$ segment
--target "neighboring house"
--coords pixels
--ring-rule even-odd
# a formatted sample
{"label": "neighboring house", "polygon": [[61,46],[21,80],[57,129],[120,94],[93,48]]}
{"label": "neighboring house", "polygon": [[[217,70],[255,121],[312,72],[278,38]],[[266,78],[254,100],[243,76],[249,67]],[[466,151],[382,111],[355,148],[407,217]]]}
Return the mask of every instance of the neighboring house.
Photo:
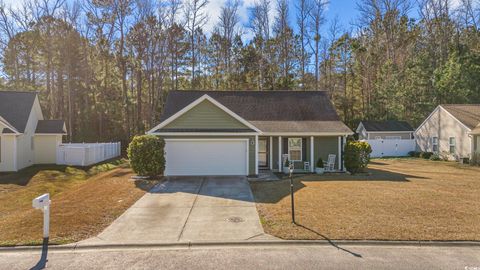
{"label": "neighboring house", "polygon": [[415,150],[415,142],[413,138],[414,129],[405,121],[390,120],[386,121],[364,121],[360,122],[356,130],[360,140],[366,141],[370,144],[372,151],[370,155],[372,157],[390,157],[407,156],[408,153]]}
{"label": "neighboring house", "polygon": [[415,130],[408,123],[404,121],[389,120],[387,121],[364,121],[360,122],[356,130],[360,140],[370,140],[377,139],[381,140],[400,139],[413,139],[413,134]]}
{"label": "neighboring house", "polygon": [[0,171],[16,171],[34,164],[54,164],[56,161],[56,149],[58,145],[62,143],[62,135],[66,135],[66,128],[63,120],[44,120],[37,93],[33,92],[0,91]]}
{"label": "neighboring house", "polygon": [[472,137],[473,147],[473,153],[472,158],[474,158],[474,162],[476,162],[479,166],[480,164],[480,124],[478,125],[477,125],[475,129],[473,129],[471,133]]}
{"label": "neighboring house", "polygon": [[[329,154],[336,154],[335,169],[344,171],[342,152],[346,139],[352,132],[339,118],[326,93],[321,91],[170,91],[166,100],[165,108],[159,124],[146,133],[160,136],[165,139],[166,164],[165,175],[257,175],[260,169],[278,171],[282,169],[284,157],[288,156],[290,161],[294,162],[295,170],[313,172],[316,161],[320,158],[326,161]],[[305,162],[310,163],[310,168],[305,167]]]}
{"label": "neighboring house", "polygon": [[480,104],[461,104],[453,105],[449,104],[447,105],[439,105],[416,130],[415,134],[417,145],[420,151],[432,152],[446,155],[453,159],[466,158],[471,158],[473,153],[478,151],[480,128]]}

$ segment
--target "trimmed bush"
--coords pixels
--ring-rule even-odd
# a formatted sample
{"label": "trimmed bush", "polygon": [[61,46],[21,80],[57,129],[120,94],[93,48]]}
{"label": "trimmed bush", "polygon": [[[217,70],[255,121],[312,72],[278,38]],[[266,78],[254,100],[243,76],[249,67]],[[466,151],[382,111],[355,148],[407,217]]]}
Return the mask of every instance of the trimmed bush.
{"label": "trimmed bush", "polygon": [[150,135],[144,135],[140,136],[135,136],[129,145],[127,151],[128,157],[130,161],[131,166],[134,172],[141,176],[145,176],[154,177],[163,174],[165,168],[164,145],[165,145],[164,140],[156,136]]}
{"label": "trimmed bush", "polygon": [[368,164],[370,159],[370,154],[372,151],[371,146],[367,142],[355,141],[349,141],[345,146],[344,155],[345,153],[345,166],[348,171],[353,174],[364,171]]}
{"label": "trimmed bush", "polygon": [[411,157],[420,157],[420,154],[422,153],[415,151],[412,151],[408,152],[408,155]]}
{"label": "trimmed bush", "polygon": [[319,168],[324,168],[324,164],[322,158],[319,158],[317,161],[316,167]]}
{"label": "trimmed bush", "polygon": [[288,158],[286,158],[284,165],[284,167],[289,167],[290,166],[290,162]]}
{"label": "trimmed bush", "polygon": [[443,159],[437,154],[433,154],[430,158],[430,160],[435,161],[439,161]]}
{"label": "trimmed bush", "polygon": [[430,159],[430,157],[435,153],[431,152],[422,152],[420,155],[420,157],[426,159]]}

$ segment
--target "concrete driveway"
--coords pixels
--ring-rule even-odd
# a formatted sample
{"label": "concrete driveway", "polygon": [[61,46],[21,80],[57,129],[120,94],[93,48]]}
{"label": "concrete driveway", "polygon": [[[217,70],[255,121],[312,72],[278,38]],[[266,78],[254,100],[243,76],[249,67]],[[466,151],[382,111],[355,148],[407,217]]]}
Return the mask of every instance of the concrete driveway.
{"label": "concrete driveway", "polygon": [[139,200],[100,234],[96,237],[85,241],[83,243],[93,244],[97,242],[104,243],[148,243],[171,242],[206,241],[231,241],[272,239],[273,237],[265,234],[261,225],[249,184],[245,177],[172,177],[155,187]]}

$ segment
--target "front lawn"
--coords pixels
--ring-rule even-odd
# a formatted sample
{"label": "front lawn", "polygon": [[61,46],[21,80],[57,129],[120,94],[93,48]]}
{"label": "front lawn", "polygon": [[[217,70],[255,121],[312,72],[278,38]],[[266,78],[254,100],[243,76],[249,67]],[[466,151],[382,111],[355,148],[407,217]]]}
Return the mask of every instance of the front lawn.
{"label": "front lawn", "polygon": [[332,174],[321,176],[313,175],[295,176],[295,197],[297,226],[291,223],[289,188],[289,180],[273,182],[255,182],[251,184],[263,226],[267,233],[285,239],[366,239],[389,240],[480,240],[480,168],[461,165],[451,162],[432,161],[420,159],[374,159],[369,166],[368,174],[351,175],[345,174]]}
{"label": "front lawn", "polygon": [[42,212],[32,208],[32,199],[44,193],[49,192],[52,200],[51,210],[50,243],[58,244],[74,242],[93,236],[99,233],[138,199],[152,186],[155,182],[135,181],[130,179],[132,173],[125,160],[118,160],[87,168],[78,168],[63,166],[33,166],[16,173],[0,174],[0,245],[17,245],[40,244],[42,240]]}

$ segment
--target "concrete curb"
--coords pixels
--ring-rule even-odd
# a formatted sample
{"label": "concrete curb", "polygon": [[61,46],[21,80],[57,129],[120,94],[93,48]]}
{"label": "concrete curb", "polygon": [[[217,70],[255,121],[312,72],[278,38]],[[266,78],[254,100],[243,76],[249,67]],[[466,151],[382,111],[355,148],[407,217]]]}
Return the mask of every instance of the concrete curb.
{"label": "concrete curb", "polygon": [[[364,246],[419,247],[480,247],[480,241],[391,241],[357,240],[340,240],[336,241],[320,240],[277,240],[269,241],[258,240],[260,241],[202,242],[183,242],[161,243],[125,243],[103,244],[81,244],[49,245],[49,251],[65,251],[88,250],[107,250],[130,249],[183,249],[237,247],[239,248],[268,246],[273,247],[300,246]],[[42,250],[42,246],[27,246],[5,247],[0,247],[0,253],[37,251]]]}

